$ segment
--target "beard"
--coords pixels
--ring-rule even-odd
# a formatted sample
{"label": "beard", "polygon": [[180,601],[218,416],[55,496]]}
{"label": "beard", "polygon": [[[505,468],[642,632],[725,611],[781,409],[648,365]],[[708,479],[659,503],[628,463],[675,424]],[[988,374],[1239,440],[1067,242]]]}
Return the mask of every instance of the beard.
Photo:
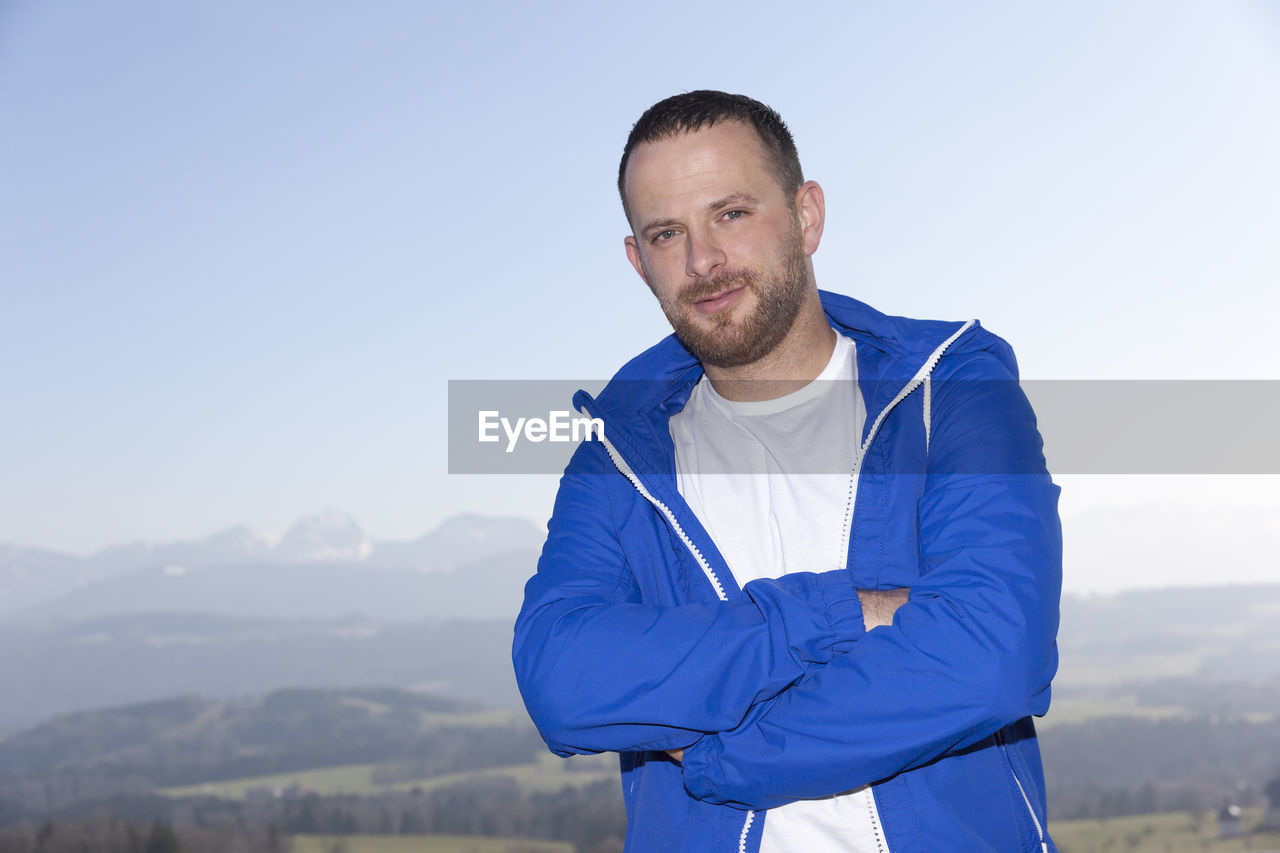
{"label": "beard", "polygon": [[[787,246],[780,269],[769,279],[754,269],[741,269],[722,273],[685,289],[672,298],[660,299],[660,304],[676,335],[688,350],[703,364],[723,368],[731,368],[751,364],[766,356],[780,344],[793,326],[808,293],[810,283],[801,235],[797,227]],[[695,302],[737,287],[745,287],[756,295],[756,303],[746,316],[735,323],[732,308],[710,316],[700,315],[694,306]]]}

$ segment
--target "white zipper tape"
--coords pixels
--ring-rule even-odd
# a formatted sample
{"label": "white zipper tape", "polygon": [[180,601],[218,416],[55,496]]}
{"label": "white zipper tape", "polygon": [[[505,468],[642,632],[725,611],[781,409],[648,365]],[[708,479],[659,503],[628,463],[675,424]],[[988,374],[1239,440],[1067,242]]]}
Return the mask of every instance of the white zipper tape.
{"label": "white zipper tape", "polygon": [[[595,434],[617,468],[633,485],[644,498],[661,511],[681,540],[687,547],[710,582],[719,600],[727,602],[727,595],[716,573],[684,530],[668,506],[650,493],[633,470],[609,440],[604,435],[602,426],[598,425],[594,428]],[[584,407],[578,410],[591,419],[590,413]]]}

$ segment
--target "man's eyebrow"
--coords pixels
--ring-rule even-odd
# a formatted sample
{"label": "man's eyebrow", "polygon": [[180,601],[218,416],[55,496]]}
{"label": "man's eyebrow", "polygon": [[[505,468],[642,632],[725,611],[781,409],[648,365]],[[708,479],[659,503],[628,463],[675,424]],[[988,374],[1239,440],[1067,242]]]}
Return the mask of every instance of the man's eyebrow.
{"label": "man's eyebrow", "polygon": [[657,229],[664,229],[671,226],[680,224],[677,219],[666,218],[668,219],[652,220],[648,221],[640,228],[638,233],[645,234]]}
{"label": "man's eyebrow", "polygon": [[[706,207],[707,213],[713,213],[732,206],[746,204],[751,205],[759,203],[759,199],[750,193],[734,193],[709,203]],[[645,234],[658,229],[663,229],[680,224],[679,220],[671,218],[651,220],[643,224],[638,233]]]}
{"label": "man's eyebrow", "polygon": [[733,193],[733,194],[712,202],[706,208],[708,212],[714,212],[729,207],[742,204],[759,204],[759,199],[748,193]]}

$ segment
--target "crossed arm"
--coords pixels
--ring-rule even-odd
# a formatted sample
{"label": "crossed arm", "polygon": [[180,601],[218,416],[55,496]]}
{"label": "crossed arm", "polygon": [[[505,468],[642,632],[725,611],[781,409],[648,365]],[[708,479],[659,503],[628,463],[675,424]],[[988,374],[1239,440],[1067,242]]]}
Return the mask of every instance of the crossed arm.
{"label": "crossed arm", "polygon": [[617,476],[611,461],[598,448],[583,444],[562,482],[538,572],[526,585],[525,602],[516,623],[513,656],[516,674],[530,715],[553,751],[563,755],[586,752],[682,749],[709,732],[726,731],[740,724],[752,707],[781,693],[801,678],[809,667],[824,664],[863,633],[861,604],[846,575],[802,573],[748,583],[736,599],[671,606],[646,603],[608,513],[608,482]]}
{"label": "crossed arm", "polygon": [[868,626],[888,623],[905,594],[856,592],[849,572],[799,573],[747,583],[740,598],[674,606],[646,603],[608,513],[608,484],[618,477],[611,461],[597,448],[583,444],[563,480],[538,571],[526,587],[525,602],[515,627],[513,658],[517,677],[530,714],[553,751],[559,754],[684,749],[709,733],[730,731],[744,722],[752,708],[785,692],[813,668],[824,665],[860,640]]}
{"label": "crossed arm", "polygon": [[[893,616],[897,609],[907,602],[910,590],[905,587],[886,590],[855,590],[861,606],[864,630],[868,632],[878,627],[886,627],[892,624]],[[675,761],[682,761],[684,752],[683,748],[666,751]]]}
{"label": "crossed arm", "polygon": [[[645,603],[613,526],[601,475],[616,475],[608,458],[601,453],[579,457],[562,483],[548,543],[516,627],[515,669],[531,715],[556,753],[673,750],[683,759],[686,788],[701,799],[757,809],[856,788],[970,745],[1029,713],[1044,713],[1053,669],[1061,543],[1056,514],[1056,490],[1046,474],[933,475],[918,508],[921,574],[906,600],[853,590],[848,572],[794,575],[747,584],[740,600],[670,607]],[[956,447],[1001,453],[1039,442],[1026,400],[977,399],[966,414],[952,412],[934,432],[934,455],[961,471],[990,463],[980,459],[947,460]],[[1011,393],[1006,384],[992,384],[986,396]],[[939,389],[934,410],[946,409],[946,394]],[[1003,407],[1002,419],[993,426],[988,414]],[[869,630],[893,622],[892,630]]]}
{"label": "crossed arm", "polygon": [[[1010,372],[980,354],[948,367],[934,386],[934,431],[926,480],[916,510],[919,571],[908,600],[894,612],[892,629],[873,631],[775,698],[757,705],[737,728],[710,733],[683,750],[684,787],[698,799],[748,808],[770,808],[793,800],[825,796],[879,781],[975,745],[1017,720],[1048,711],[1050,681],[1055,671],[1062,546],[1057,510],[1058,488],[1046,473],[1034,414]],[[960,370],[969,382],[946,382]]]}

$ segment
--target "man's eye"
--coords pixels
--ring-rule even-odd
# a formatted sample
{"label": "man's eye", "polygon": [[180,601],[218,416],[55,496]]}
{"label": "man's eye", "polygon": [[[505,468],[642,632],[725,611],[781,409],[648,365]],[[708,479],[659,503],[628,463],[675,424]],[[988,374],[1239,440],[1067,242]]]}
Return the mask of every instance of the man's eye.
{"label": "man's eye", "polygon": [[668,240],[675,236],[676,231],[672,230],[664,230],[666,231],[659,232],[652,237],[654,243]]}
{"label": "man's eye", "polygon": [[735,220],[739,219],[745,215],[745,211],[739,210],[732,210],[727,212],[723,215],[725,219],[731,220]]}

